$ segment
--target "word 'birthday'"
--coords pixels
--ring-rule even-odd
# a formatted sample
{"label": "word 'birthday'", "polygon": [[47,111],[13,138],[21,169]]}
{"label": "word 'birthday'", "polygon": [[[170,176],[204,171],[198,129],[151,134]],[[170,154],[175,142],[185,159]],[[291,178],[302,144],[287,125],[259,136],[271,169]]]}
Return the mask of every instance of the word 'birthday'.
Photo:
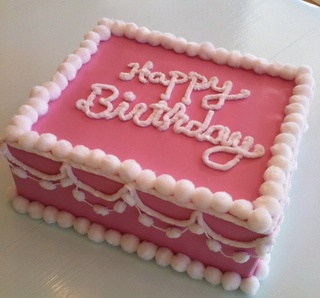
{"label": "word 'birthday'", "polygon": [[[161,131],[165,131],[172,127],[175,133],[194,138],[198,141],[210,143],[212,146],[203,152],[202,157],[203,162],[209,167],[218,170],[228,170],[235,166],[243,158],[258,158],[264,155],[264,147],[259,144],[254,145],[254,139],[250,136],[243,137],[239,131],[231,132],[227,126],[215,124],[211,124],[215,111],[220,109],[227,100],[236,100],[248,98],[251,91],[243,89],[238,94],[230,94],[233,86],[232,81],[225,81],[220,87],[218,77],[212,77],[208,79],[204,76],[193,71],[188,74],[175,70],[167,74],[157,71],[152,72],[153,63],[148,60],[142,67],[136,62],[128,64],[131,72],[120,72],[119,79],[126,82],[137,78],[141,84],[160,84],[166,88],[156,101],[148,105],[143,102],[132,104],[136,99],[136,95],[131,91],[125,92],[122,97],[122,101],[117,100],[118,104],[114,106],[115,100],[119,98],[120,93],[117,87],[113,85],[96,83],[91,86],[91,92],[87,99],[79,99],[76,104],[77,108],[90,118],[110,120],[117,117],[123,121],[131,121],[140,127],[152,126]],[[192,102],[191,97],[193,91],[208,90],[214,93],[203,96],[200,106],[207,111],[203,120],[190,120],[187,111]],[[184,95],[180,100],[170,107],[168,103],[175,86],[187,83]],[[214,160],[214,153],[227,153],[233,158],[223,164]],[[94,102],[98,96],[98,101],[105,109],[98,112],[93,111]],[[103,91],[107,91],[109,96],[103,97]]]}

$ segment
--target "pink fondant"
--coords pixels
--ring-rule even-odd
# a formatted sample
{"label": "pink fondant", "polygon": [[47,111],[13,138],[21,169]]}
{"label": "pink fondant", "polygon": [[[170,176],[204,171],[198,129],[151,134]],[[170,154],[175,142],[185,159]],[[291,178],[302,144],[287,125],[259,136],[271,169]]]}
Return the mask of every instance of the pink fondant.
{"label": "pink fondant", "polygon": [[[280,125],[283,119],[285,106],[288,102],[294,83],[266,75],[258,75],[251,71],[217,65],[209,61],[204,61],[197,57],[190,57],[167,50],[159,46],[155,47],[122,37],[112,37],[109,41],[100,43],[98,52],[92,56],[90,63],[84,65],[78,72],[75,80],[71,82],[58,100],[51,103],[49,112],[34,125],[33,129],[40,133],[51,133],[56,135],[58,139],[66,139],[74,145],[84,145],[91,149],[99,148],[110,154],[114,154],[122,160],[135,159],[143,169],[152,169],[157,175],[170,174],[177,180],[188,179],[198,187],[205,186],[214,191],[226,191],[235,199],[243,198],[252,201],[259,195],[258,189],[263,181],[263,174],[271,155],[269,149],[280,130]],[[137,126],[131,121],[124,122],[118,119],[106,120],[91,120],[75,107],[77,100],[87,98],[91,91],[91,85],[95,83],[112,84],[118,88],[120,95],[114,102],[115,107],[126,91],[133,91],[137,99],[131,103],[132,106],[139,102],[144,102],[148,105],[158,102],[160,94],[165,92],[165,87],[148,83],[141,84],[136,76],[132,81],[121,81],[118,76],[122,72],[129,72],[128,63],[137,62],[142,66],[146,61],[152,61],[154,65],[153,71],[160,71],[166,74],[175,69],[186,73],[194,71],[207,77],[217,76],[221,84],[230,79],[233,83],[232,93],[238,93],[242,89],[248,89],[252,92],[249,98],[235,101],[226,101],[225,105],[214,114],[211,125],[216,124],[228,126],[232,132],[239,131],[245,136],[252,136],[257,144],[262,144],[266,149],[265,155],[261,158],[249,160],[244,158],[231,170],[224,172],[209,168],[201,160],[202,153],[213,145],[179,134],[175,134],[171,126],[167,131],[161,132],[151,126],[143,128]],[[191,120],[203,121],[206,113],[200,106],[200,99],[209,92],[198,91],[191,94],[192,104],[186,109]],[[171,107],[183,97],[187,84],[176,86],[168,103]],[[96,108],[101,109],[96,101]]]}

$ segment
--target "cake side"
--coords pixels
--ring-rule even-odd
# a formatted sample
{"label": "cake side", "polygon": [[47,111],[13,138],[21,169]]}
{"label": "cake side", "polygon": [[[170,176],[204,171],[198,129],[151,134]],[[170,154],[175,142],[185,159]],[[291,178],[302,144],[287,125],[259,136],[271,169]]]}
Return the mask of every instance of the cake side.
{"label": "cake side", "polygon": [[[215,48],[209,43],[200,44],[188,43],[183,39],[157,32],[151,32],[144,27],[138,28],[136,25],[102,19],[92,31],[85,35],[86,39],[74,53],[68,56],[51,81],[32,89],[28,102],[20,108],[7,130],[1,146],[3,155],[7,158],[17,179],[17,184],[22,185],[18,180],[32,178],[44,189],[49,192],[54,190],[57,185],[64,188],[72,187],[72,200],[86,203],[97,214],[106,217],[110,210],[105,206],[85,201],[91,196],[106,201],[115,202],[121,197],[128,206],[137,206],[140,224],[151,228],[157,220],[167,223],[163,231],[170,238],[180,238],[182,228],[187,228],[195,234],[205,234],[208,240],[207,244],[214,251],[221,252],[221,244],[243,249],[253,249],[249,256],[262,256],[268,254],[272,246],[283,216],[283,210],[288,203],[287,194],[301,135],[306,126],[305,120],[313,89],[313,81],[310,70],[306,67],[297,67],[273,63],[247,55]],[[154,46],[160,46],[176,53],[199,57],[204,61],[212,60],[215,64],[250,70],[258,74],[266,74],[271,77],[277,77],[294,83],[291,96],[285,109],[280,131],[275,138],[267,168],[264,173],[258,196],[253,200],[235,199],[225,191],[212,192],[208,187],[198,187],[188,179],[177,180],[169,174],[156,175],[151,169],[142,168],[137,161],[130,159],[121,161],[114,155],[99,149],[89,149],[82,145],[73,146],[69,140],[58,139],[53,133],[39,133],[33,129],[39,118],[45,116],[49,109],[48,104],[59,98],[62,92],[76,76],[82,65],[90,61],[90,57],[96,52],[100,42],[109,40],[111,32],[114,36],[121,36]],[[141,199],[144,193],[174,205],[177,210],[181,207],[189,211],[188,218],[179,219],[165,215],[147,206]],[[248,239],[236,240],[229,236],[222,236],[206,224],[208,216],[234,225],[235,230],[239,228]],[[125,186],[119,188],[115,187],[115,195],[100,190],[98,185],[94,187],[87,182],[92,180],[82,176],[82,172],[90,173]],[[35,165],[28,165],[29,159],[18,154],[20,150],[51,160],[58,164],[51,174]],[[245,263],[248,256],[245,252],[230,257],[239,263]],[[237,150],[235,155],[256,152],[258,157],[262,152],[251,147],[246,152]],[[112,209],[123,211],[123,204],[118,204]],[[230,153],[237,148],[237,144],[233,143],[229,147]],[[84,107],[83,100],[77,109]],[[131,72],[122,72],[127,75]]]}

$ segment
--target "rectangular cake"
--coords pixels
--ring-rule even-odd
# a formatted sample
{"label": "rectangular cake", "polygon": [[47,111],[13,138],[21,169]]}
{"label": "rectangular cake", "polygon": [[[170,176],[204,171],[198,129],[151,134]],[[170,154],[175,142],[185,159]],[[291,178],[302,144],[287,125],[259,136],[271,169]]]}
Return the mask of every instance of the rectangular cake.
{"label": "rectangular cake", "polygon": [[63,61],[50,81],[31,89],[29,98],[19,109],[6,129],[1,142],[1,153],[8,161],[15,183],[7,192],[16,211],[66,228],[71,227],[96,242],[106,242],[147,260],[153,259],[161,266],[169,265],[178,272],[185,272],[195,279],[205,279],[214,286],[220,284],[227,290],[240,289],[248,294],[255,294],[262,279],[267,276],[269,257],[288,201],[288,192],[301,136],[307,127],[306,118],[314,87],[311,71],[307,66],[284,65],[217,47],[207,42],[198,44],[172,34],[149,30],[134,24],[103,18],[86,34],[79,47]]}

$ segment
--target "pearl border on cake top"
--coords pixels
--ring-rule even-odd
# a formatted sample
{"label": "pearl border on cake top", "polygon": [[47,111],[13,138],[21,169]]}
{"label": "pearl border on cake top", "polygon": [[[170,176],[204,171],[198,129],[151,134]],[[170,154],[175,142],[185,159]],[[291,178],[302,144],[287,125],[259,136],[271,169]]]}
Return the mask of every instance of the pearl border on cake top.
{"label": "pearl border on cake top", "polygon": [[107,229],[100,225],[95,223],[91,223],[87,218],[77,217],[66,211],[60,211],[56,208],[52,206],[46,206],[39,202],[32,202],[25,198],[18,195],[15,186],[8,187],[7,195],[12,201],[12,205],[16,211],[22,214],[27,214],[34,219],[41,219],[48,224],[56,224],[62,228],[72,228],[81,235],[85,235],[92,241],[98,243],[105,242],[110,245],[120,247],[125,251],[131,254],[136,253],[138,257],[144,260],[149,261],[154,259],[157,264],[163,267],[170,266],[174,270],[181,273],[185,272],[192,278],[198,280],[205,280],[215,286],[220,285],[227,291],[231,291],[239,289],[248,295],[252,296],[256,294],[260,287],[260,281],[265,279],[269,273],[269,268],[270,254],[260,259],[257,267],[253,275],[243,279],[238,273],[230,271],[224,272],[217,268],[210,266],[206,266],[202,263],[196,260],[191,260],[187,255],[180,253],[174,254],[170,249],[163,247],[159,247],[150,242],[142,241],[133,234],[124,234],[112,229]]}
{"label": "pearl border on cake top", "polygon": [[[298,67],[271,62],[248,54],[243,55],[236,51],[228,51],[222,48],[215,49],[211,43],[206,42],[199,44],[192,42],[187,42],[184,38],[176,37],[172,34],[155,31],[151,31],[144,27],[138,27],[136,24],[102,18],[93,29],[85,35],[85,40],[81,42],[80,47],[67,57],[49,82],[32,88],[29,99],[18,111],[5,131],[5,136],[2,141],[14,147],[18,145],[25,150],[43,155],[54,156],[56,160],[69,159],[76,163],[83,164],[107,173],[112,169],[120,176],[124,183],[134,181],[143,190],[147,192],[154,188],[159,193],[170,197],[174,203],[183,204],[191,208],[203,210],[207,209],[216,216],[261,234],[270,234],[277,225],[284,209],[288,202],[287,195],[291,174],[294,169],[290,166],[295,161],[297,144],[299,143],[302,132],[306,130],[305,116],[308,112],[308,106],[313,94],[314,84],[310,68],[304,66]],[[66,140],[57,140],[55,136],[50,134],[39,135],[32,130],[32,126],[37,120],[48,112],[48,103],[59,98],[60,94],[75,77],[77,72],[83,64],[87,63],[96,51],[100,41],[107,41],[111,35],[122,36],[155,46],[159,45],[180,54],[185,54],[192,57],[197,56],[204,60],[209,60],[221,65],[228,65],[234,68],[241,68],[253,71],[258,74],[264,74],[289,80],[294,80],[296,84],[285,111],[286,116],[281,126],[281,131],[277,137],[271,150],[273,156],[270,160],[264,175],[264,182],[260,188],[260,197],[251,203],[244,199],[234,200],[226,193],[212,193],[207,187],[195,187],[190,181],[184,180],[176,181],[171,175],[161,175],[156,177],[153,172],[141,168],[137,162],[130,160],[113,163],[109,161],[115,158],[98,149],[90,150],[82,146],[72,147],[71,143]]]}

